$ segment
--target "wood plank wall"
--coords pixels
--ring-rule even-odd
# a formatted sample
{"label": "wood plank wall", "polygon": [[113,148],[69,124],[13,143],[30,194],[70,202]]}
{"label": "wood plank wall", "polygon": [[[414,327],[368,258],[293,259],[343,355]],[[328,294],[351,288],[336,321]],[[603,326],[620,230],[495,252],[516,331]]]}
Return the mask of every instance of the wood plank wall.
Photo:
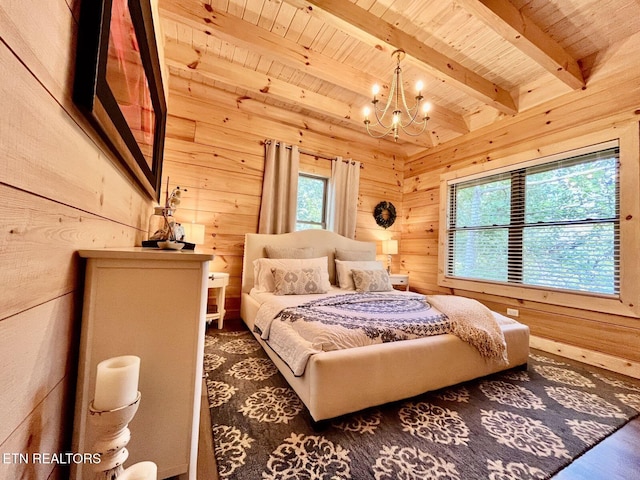
{"label": "wood plank wall", "polygon": [[[217,255],[211,269],[230,273],[230,283],[226,296],[227,318],[239,318],[243,246],[245,233],[257,233],[264,162],[264,139],[271,138],[297,145],[306,151],[329,156],[339,155],[362,162],[358,207],[357,240],[377,241],[392,237],[399,238],[400,221],[386,231],[375,224],[373,213],[375,205],[382,200],[390,201],[399,208],[402,200],[403,156],[396,157],[393,145],[389,146],[364,134],[349,129],[332,127],[304,116],[254,102],[250,99],[172,75],[170,83],[169,117],[165,154],[165,175],[170,178],[171,187],[177,185],[188,188],[175,215],[179,222],[205,223],[206,243],[197,250]],[[302,154],[301,171],[329,176],[331,161]]]}
{"label": "wood plank wall", "polygon": [[[75,253],[76,249],[139,245],[145,234],[152,202],[123,171],[70,101],[79,3],[73,0],[42,1],[36,9],[23,2],[5,2],[0,5],[0,97],[3,113],[0,117],[0,198],[2,202],[0,256],[0,453],[62,452],[69,446],[82,290],[82,266]],[[573,127],[584,133],[595,126],[630,120],[638,104],[638,73],[630,78],[628,65],[639,65],[637,55],[627,51],[627,68],[614,81],[595,77],[585,92],[577,92],[545,109],[501,124],[497,130],[475,132],[459,142],[434,149],[428,156],[412,159],[405,174],[404,159],[382,143],[362,135],[200,85],[172,76],[164,178],[189,189],[178,212],[180,220],[206,224],[207,242],[199,249],[217,254],[213,268],[231,273],[227,302],[230,316],[239,315],[239,292],[244,233],[256,231],[261,191],[263,139],[273,137],[320,154],[349,156],[362,162],[357,238],[376,242],[389,237],[400,238],[401,255],[394,257],[394,269],[409,271],[414,289],[426,291],[436,290],[438,175],[443,169],[455,168],[518,148],[518,142],[530,142],[556,128],[559,133]],[[534,333],[637,361],[639,330],[636,320],[528,304],[517,304]],[[0,464],[0,478],[66,478],[66,471],[50,464]],[[380,200],[392,201],[404,215],[388,232],[374,225],[372,210]],[[303,163],[309,171],[327,172],[328,162],[303,156]],[[516,300],[483,296],[489,305],[502,310]]]}
{"label": "wood plank wall", "polygon": [[[586,89],[568,94],[514,117],[473,132],[416,157],[408,159],[405,169],[401,247],[402,266],[411,276],[411,286],[419,292],[450,292],[437,285],[437,266],[439,221],[439,184],[440,174],[492,161],[547,145],[640,120],[640,57],[632,45],[640,41],[640,36],[636,35],[635,40],[612,46],[610,50],[598,55],[607,62],[593,65],[590,78]],[[622,359],[607,367],[637,375],[640,359],[640,319],[605,314],[491,295],[457,290],[456,293],[479,299],[491,308],[506,315],[506,307],[520,309],[519,320],[529,325],[533,335],[574,346],[579,351],[588,350]],[[594,354],[586,352],[584,358],[595,363],[602,362]],[[635,152],[636,159],[640,158],[640,152]],[[640,200],[640,191],[635,200]]]}
{"label": "wood plank wall", "polygon": [[[113,156],[92,131],[71,100],[78,12],[78,1],[50,0],[36,5],[29,2],[1,2],[0,7],[0,105],[0,201],[2,205],[0,249],[0,455],[64,452],[70,448],[78,341],[82,296],[83,266],[75,253],[77,249],[141,245],[152,202],[117,165]],[[0,463],[0,479],[25,479],[68,478],[68,473],[54,464],[12,461]]]}

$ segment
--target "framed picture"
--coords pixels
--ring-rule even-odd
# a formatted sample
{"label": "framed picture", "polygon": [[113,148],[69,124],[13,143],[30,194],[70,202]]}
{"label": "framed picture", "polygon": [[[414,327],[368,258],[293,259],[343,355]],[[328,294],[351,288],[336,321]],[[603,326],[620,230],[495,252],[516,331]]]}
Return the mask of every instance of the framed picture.
{"label": "framed picture", "polygon": [[82,0],[80,15],[73,100],[125,166],[153,199],[159,201],[167,110],[150,1],[146,0]]}

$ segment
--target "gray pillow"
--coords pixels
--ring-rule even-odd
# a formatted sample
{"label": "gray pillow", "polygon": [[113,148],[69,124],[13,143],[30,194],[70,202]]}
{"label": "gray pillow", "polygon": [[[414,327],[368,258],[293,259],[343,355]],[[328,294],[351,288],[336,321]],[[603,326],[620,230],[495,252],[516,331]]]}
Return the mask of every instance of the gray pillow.
{"label": "gray pillow", "polygon": [[362,250],[353,250],[341,249],[335,248],[335,259],[343,261],[371,261],[376,260],[376,256],[375,252],[366,251]]}
{"label": "gray pillow", "polygon": [[314,249],[311,247],[298,248],[296,247],[287,247],[265,246],[265,250],[267,258],[278,259],[303,259],[314,258]]}

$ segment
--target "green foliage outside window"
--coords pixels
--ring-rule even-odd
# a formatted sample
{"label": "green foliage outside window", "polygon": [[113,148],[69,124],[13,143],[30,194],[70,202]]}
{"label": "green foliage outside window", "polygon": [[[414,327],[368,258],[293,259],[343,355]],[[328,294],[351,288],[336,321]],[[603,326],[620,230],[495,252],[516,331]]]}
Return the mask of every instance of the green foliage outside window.
{"label": "green foliage outside window", "polygon": [[619,213],[618,148],[607,150],[490,176],[449,186],[450,211],[447,275],[454,277],[612,295],[619,293]]}
{"label": "green foliage outside window", "polygon": [[300,174],[298,182],[297,217],[296,230],[315,229],[326,229],[326,203],[327,179],[323,177],[318,177],[304,174]]}

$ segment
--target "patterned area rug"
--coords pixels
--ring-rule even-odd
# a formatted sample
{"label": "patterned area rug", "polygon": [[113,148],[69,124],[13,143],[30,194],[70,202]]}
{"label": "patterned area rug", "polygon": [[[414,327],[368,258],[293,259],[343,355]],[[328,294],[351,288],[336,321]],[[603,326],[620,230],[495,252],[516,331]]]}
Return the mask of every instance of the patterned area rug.
{"label": "patterned area rug", "polygon": [[640,413],[640,382],[540,352],[532,352],[527,369],[516,369],[331,420],[320,429],[314,427],[304,406],[250,333],[244,332],[207,333],[205,360],[216,460],[221,478],[240,480],[356,479],[397,480],[543,479],[549,477]]}

